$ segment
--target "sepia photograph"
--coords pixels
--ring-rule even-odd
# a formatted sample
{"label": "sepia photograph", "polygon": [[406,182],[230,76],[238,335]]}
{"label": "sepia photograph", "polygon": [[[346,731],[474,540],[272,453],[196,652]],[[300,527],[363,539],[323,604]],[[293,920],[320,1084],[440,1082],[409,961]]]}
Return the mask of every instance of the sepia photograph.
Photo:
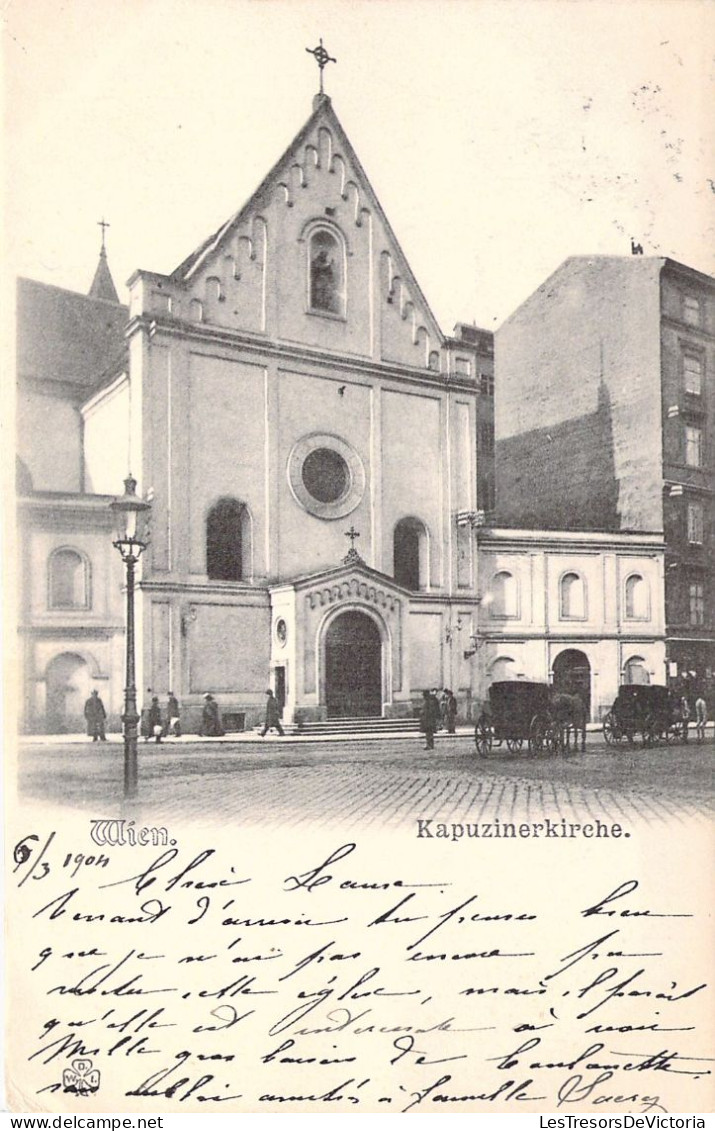
{"label": "sepia photograph", "polygon": [[6,890],[6,1111],[44,1113],[134,1113],[137,1129],[166,1114],[274,1113],[625,1113],[653,1117],[647,1127],[701,1127],[713,1105],[712,898],[715,702],[715,11],[709,0],[390,0],[125,0],[29,1],[4,13],[6,344],[3,543]]}

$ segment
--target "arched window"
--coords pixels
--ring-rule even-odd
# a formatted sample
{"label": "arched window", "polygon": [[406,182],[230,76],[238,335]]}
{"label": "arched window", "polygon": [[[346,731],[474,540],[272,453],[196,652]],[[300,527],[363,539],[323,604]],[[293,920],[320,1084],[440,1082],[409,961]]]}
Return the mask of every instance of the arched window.
{"label": "arched window", "polygon": [[585,619],[586,613],[585,584],[582,577],[574,572],[568,572],[561,577],[560,588],[560,615],[562,619]]}
{"label": "arched window", "polygon": [[311,235],[309,243],[309,300],[311,310],[323,313],[342,315],[344,311],[344,263],[343,249],[336,235],[324,228],[320,228]]}
{"label": "arched window", "polygon": [[408,589],[416,591],[427,586],[428,578],[427,545],[427,535],[425,525],[415,518],[405,518],[398,522],[394,529],[393,542],[394,577],[396,582]]}
{"label": "arched window", "polygon": [[643,657],[639,656],[633,656],[626,662],[624,670],[625,684],[650,684],[650,676]]}
{"label": "arched window", "polygon": [[236,499],[225,498],[218,501],[212,508],[207,516],[206,535],[206,569],[209,580],[240,581],[250,576],[250,516],[245,504]]}
{"label": "arched window", "polygon": [[491,607],[490,612],[493,617],[518,617],[518,598],[516,578],[509,571],[500,571],[494,575],[491,584]]}
{"label": "arched window", "polygon": [[644,578],[638,574],[632,574],[626,579],[625,588],[625,615],[628,620],[646,620],[649,614],[648,605],[648,587]]}
{"label": "arched window", "polygon": [[85,609],[89,607],[89,593],[87,564],[85,559],[78,551],[68,548],[63,548],[52,552],[49,564],[49,606],[53,609]]}
{"label": "arched window", "polygon": [[493,663],[489,671],[490,678],[492,682],[497,682],[507,680],[514,680],[517,676],[515,661],[510,657],[503,656],[497,658]]}

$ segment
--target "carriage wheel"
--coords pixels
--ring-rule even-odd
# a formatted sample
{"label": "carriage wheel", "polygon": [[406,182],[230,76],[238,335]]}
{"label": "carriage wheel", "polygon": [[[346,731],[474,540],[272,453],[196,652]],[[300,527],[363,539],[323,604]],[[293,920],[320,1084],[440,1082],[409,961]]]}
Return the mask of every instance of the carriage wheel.
{"label": "carriage wheel", "polygon": [[683,741],[684,728],[682,720],[677,721],[672,723],[668,728],[665,735],[667,743],[670,745],[676,744]]}
{"label": "carriage wheel", "polygon": [[605,717],[603,723],[603,734],[607,745],[614,746],[622,743],[626,736],[619,726],[616,717],[612,711],[609,711]]}
{"label": "carriage wheel", "polygon": [[554,732],[549,719],[544,716],[535,715],[531,722],[529,730],[528,748],[530,753],[535,754],[539,754],[548,752],[552,750],[554,746]]}
{"label": "carriage wheel", "polygon": [[478,755],[485,758],[490,752],[492,743],[492,734],[490,725],[485,715],[481,715],[478,720],[475,727],[475,743]]}
{"label": "carriage wheel", "polygon": [[658,724],[654,715],[648,713],[644,720],[642,730],[642,739],[643,747],[651,747],[655,745],[656,741],[660,735]]}
{"label": "carriage wheel", "polygon": [[506,738],[506,743],[507,747],[510,752],[516,752],[522,749],[523,743],[523,738],[519,737]]}

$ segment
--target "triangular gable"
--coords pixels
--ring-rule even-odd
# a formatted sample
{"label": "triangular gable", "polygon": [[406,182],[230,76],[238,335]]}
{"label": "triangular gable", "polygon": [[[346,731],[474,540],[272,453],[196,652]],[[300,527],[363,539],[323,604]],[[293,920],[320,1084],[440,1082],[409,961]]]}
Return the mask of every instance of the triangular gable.
{"label": "triangular gable", "polygon": [[[372,295],[354,293],[349,319],[365,327],[374,322],[374,307],[379,303],[380,325],[368,341],[357,337],[354,325],[343,343],[350,352],[378,355],[384,360],[438,371],[444,338],[364,170],[327,96],[317,96],[312,115],[245,205],[176,268],[170,278],[190,293],[193,312],[189,309],[189,319],[271,332],[270,304],[272,291],[292,274],[294,292],[303,285],[295,261],[278,278],[267,273],[275,269],[276,245],[269,250],[269,240],[283,241],[281,252],[287,256],[302,239],[311,222],[334,223],[345,231],[351,272],[357,279],[362,255],[373,259],[360,278],[365,290],[376,288]],[[276,336],[301,340],[294,323],[289,325],[290,292],[276,306],[284,323]],[[337,330],[323,325],[325,346],[341,350],[342,343]]]}
{"label": "triangular gable", "polygon": [[299,591],[350,580],[354,577],[373,584],[377,584],[397,594],[407,597],[414,596],[411,592],[395,582],[394,578],[370,567],[360,559],[343,562],[338,566],[308,574],[300,575],[272,586],[271,591],[289,588]]}

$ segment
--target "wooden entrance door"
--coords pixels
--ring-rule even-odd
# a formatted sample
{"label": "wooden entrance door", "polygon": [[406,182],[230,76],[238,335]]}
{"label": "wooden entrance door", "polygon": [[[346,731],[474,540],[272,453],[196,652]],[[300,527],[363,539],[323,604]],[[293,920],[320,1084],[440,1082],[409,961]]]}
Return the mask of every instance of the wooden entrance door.
{"label": "wooden entrance door", "polygon": [[382,707],[381,637],[378,627],[370,617],[357,611],[348,611],[337,617],[329,627],[326,634],[325,649],[326,703],[328,718],[381,716]]}

